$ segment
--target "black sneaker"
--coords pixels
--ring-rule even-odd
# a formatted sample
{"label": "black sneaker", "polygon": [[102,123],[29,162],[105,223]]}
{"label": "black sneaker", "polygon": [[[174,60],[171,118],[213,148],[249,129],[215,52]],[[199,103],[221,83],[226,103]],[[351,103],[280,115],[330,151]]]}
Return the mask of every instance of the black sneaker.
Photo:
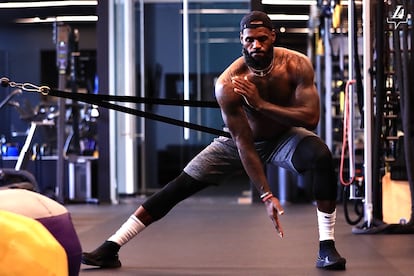
{"label": "black sneaker", "polygon": [[102,245],[93,251],[89,253],[86,252],[82,253],[82,257],[81,262],[86,265],[97,266],[103,268],[117,268],[121,267],[121,263],[119,259],[118,252],[120,246],[113,242],[109,241],[105,241]]}
{"label": "black sneaker", "polygon": [[320,244],[320,248],[318,257],[316,263],[316,267],[318,268],[330,270],[345,270],[346,259],[340,256],[335,247],[335,244],[333,240],[328,240],[326,241],[321,241]]}

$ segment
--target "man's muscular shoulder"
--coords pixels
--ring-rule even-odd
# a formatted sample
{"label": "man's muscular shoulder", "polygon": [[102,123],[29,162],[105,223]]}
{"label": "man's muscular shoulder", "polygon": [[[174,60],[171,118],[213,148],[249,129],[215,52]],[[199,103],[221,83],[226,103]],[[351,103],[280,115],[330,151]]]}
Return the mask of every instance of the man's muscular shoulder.
{"label": "man's muscular shoulder", "polygon": [[313,65],[310,60],[307,56],[297,51],[285,48],[277,47],[275,50],[275,55],[276,63],[282,66],[286,72],[294,82],[306,82],[313,81],[314,76],[314,72]]}
{"label": "man's muscular shoulder", "polygon": [[290,49],[282,47],[274,47],[274,50],[275,58],[279,58],[284,57],[288,60],[295,59],[301,59],[309,60],[307,56],[302,53],[295,50]]}
{"label": "man's muscular shoulder", "polygon": [[312,65],[308,57],[302,53],[301,53],[297,51],[285,48],[279,47],[275,47],[274,50],[274,57],[276,64],[293,65],[299,65],[312,66]]}

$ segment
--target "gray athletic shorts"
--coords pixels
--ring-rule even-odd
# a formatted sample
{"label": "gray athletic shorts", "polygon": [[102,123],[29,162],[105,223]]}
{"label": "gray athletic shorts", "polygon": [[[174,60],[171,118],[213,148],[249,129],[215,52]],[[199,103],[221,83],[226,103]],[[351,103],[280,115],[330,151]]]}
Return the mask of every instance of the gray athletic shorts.
{"label": "gray athletic shorts", "polygon": [[[214,139],[212,143],[191,160],[184,169],[184,172],[199,181],[210,183],[218,183],[224,178],[230,175],[243,173],[244,169],[240,159],[236,145],[231,138],[221,136]],[[258,142],[254,144],[263,164],[270,163],[298,173],[292,163],[292,157],[299,142],[304,138],[310,136],[316,136],[314,133],[303,128],[293,128],[283,135],[274,140]]]}

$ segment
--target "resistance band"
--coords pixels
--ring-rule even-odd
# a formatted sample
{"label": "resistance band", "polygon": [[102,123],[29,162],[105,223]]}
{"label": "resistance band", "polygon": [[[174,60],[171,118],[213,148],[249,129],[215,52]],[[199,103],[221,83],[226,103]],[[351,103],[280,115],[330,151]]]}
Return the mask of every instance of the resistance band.
{"label": "resistance band", "polygon": [[[349,175],[349,181],[344,180],[343,169],[344,171],[344,161],[346,152],[346,148],[353,148],[349,146],[350,143],[354,143],[354,141],[349,141],[348,136],[348,132],[352,128],[353,118],[349,118],[349,86],[355,83],[355,80],[349,80],[346,84],[344,100],[343,125],[343,137],[341,155],[339,172],[341,184],[346,186],[352,184],[355,178],[355,175]],[[350,166],[353,166],[353,171],[355,170],[354,153],[349,151],[348,152],[350,162]]]}
{"label": "resistance band", "polygon": [[28,92],[35,92],[40,93],[45,96],[52,96],[74,100],[91,104],[110,109],[142,117],[153,120],[159,121],[170,124],[192,129],[220,136],[231,137],[229,132],[175,119],[168,117],[127,107],[110,102],[122,102],[139,103],[152,104],[196,107],[219,108],[218,102],[208,101],[198,101],[182,100],[160,99],[129,96],[120,96],[108,95],[75,93],[56,90],[52,89],[47,86],[37,86],[30,83],[21,83],[11,82],[8,78],[4,77],[0,81],[2,87],[16,87]]}

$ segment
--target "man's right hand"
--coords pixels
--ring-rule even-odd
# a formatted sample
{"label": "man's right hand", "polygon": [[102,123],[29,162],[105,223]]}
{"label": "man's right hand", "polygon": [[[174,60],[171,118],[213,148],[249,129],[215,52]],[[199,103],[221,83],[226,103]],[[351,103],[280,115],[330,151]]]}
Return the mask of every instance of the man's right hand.
{"label": "man's right hand", "polygon": [[280,203],[280,202],[277,197],[272,196],[272,197],[268,199],[264,202],[268,215],[272,221],[276,230],[281,238],[283,238],[284,234],[281,224],[279,220],[279,215],[283,215],[284,214],[284,210]]}

